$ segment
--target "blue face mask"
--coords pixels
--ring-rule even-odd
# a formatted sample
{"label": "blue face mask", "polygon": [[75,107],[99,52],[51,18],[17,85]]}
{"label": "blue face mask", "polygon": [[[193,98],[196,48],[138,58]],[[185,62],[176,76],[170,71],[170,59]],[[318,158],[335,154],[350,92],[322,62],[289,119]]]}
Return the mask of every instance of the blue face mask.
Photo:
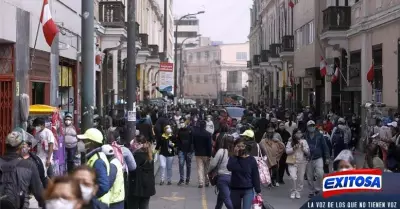
{"label": "blue face mask", "polygon": [[307,128],[309,132],[315,132],[316,128],[314,127],[309,127]]}

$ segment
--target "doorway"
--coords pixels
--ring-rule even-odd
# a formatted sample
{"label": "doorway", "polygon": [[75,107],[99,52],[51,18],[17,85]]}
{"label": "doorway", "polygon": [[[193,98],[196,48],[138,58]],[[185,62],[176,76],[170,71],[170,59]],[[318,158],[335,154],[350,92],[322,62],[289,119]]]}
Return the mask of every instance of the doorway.
{"label": "doorway", "polygon": [[45,104],[45,83],[43,82],[32,82],[32,105],[37,104]]}

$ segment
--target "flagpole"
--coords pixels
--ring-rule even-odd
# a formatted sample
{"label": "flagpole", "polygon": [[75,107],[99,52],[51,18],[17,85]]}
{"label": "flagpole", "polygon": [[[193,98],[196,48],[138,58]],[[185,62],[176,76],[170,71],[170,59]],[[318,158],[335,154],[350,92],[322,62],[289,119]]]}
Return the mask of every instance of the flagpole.
{"label": "flagpole", "polygon": [[34,44],[33,51],[31,57],[32,55],[30,66],[30,68],[28,69],[32,70],[32,67],[35,56],[35,52],[37,43],[38,36],[40,27],[40,20],[39,18],[38,27],[37,25],[37,30]]}

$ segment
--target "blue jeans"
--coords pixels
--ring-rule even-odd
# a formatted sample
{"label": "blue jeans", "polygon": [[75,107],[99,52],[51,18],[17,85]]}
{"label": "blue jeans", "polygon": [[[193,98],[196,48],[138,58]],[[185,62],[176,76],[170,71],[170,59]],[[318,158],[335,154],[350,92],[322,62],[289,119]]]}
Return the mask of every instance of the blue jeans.
{"label": "blue jeans", "polygon": [[124,201],[121,202],[110,204],[110,207],[108,208],[113,209],[124,209]]}
{"label": "blue jeans", "polygon": [[180,181],[184,181],[184,168],[186,162],[186,180],[190,180],[191,170],[191,165],[193,153],[191,152],[185,152],[179,151],[178,153],[179,165]]}
{"label": "blue jeans", "polygon": [[[254,198],[254,192],[253,187],[252,189],[240,190],[231,190],[231,194],[230,195],[233,206],[233,209],[251,209],[252,205],[252,202]],[[243,203],[243,208],[242,206]]]}
{"label": "blue jeans", "polygon": [[218,194],[217,201],[215,208],[216,209],[222,209],[223,204],[225,204],[226,208],[229,209],[233,209],[233,207],[230,195],[230,190],[229,186],[231,179],[231,175],[227,175],[226,174],[222,175],[218,175],[217,184],[216,186],[218,190]]}
{"label": "blue jeans", "polygon": [[165,179],[165,173],[167,173],[167,181],[170,182],[172,177],[172,168],[174,157],[172,156],[167,156],[159,155],[160,164],[161,180],[162,181],[166,180]]}

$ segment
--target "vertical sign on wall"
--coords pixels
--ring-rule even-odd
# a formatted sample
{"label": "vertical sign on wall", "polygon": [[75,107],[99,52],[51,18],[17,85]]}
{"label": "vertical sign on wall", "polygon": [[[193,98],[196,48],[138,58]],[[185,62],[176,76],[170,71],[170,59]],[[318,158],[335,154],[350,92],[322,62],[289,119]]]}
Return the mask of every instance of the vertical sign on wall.
{"label": "vertical sign on wall", "polygon": [[162,89],[163,89],[171,85],[173,90],[174,86],[173,68],[173,63],[165,62],[161,62],[160,65],[160,71],[159,75],[160,77],[159,88]]}

